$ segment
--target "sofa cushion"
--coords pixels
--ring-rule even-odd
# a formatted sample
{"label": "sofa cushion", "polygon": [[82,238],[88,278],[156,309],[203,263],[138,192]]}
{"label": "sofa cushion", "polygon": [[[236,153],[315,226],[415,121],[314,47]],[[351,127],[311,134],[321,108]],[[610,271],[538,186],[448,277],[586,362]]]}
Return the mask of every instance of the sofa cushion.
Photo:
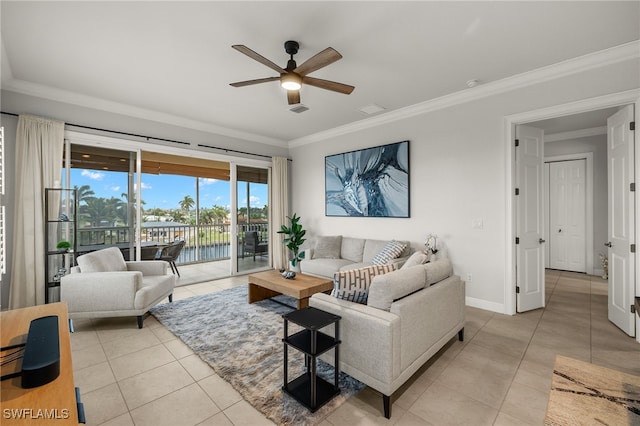
{"label": "sofa cushion", "polygon": [[367,300],[369,286],[374,276],[397,270],[397,265],[373,265],[366,268],[336,272],[334,275],[334,286],[331,295],[338,298],[358,303],[366,304]]}
{"label": "sofa cushion", "polygon": [[413,267],[399,270],[386,274],[373,277],[369,290],[367,305],[373,307],[389,311],[393,302],[417,291],[420,290],[426,286],[426,271],[424,267]]}
{"label": "sofa cushion", "polygon": [[453,270],[451,262],[448,258],[444,258],[434,261],[430,262],[424,265],[426,273],[426,281],[427,287],[441,281],[453,275]]}
{"label": "sofa cushion", "polygon": [[377,265],[383,265],[388,263],[392,260],[400,256],[403,252],[407,244],[394,240],[387,243],[382,249],[371,261],[372,264]]}
{"label": "sofa cushion", "polygon": [[121,251],[116,246],[85,254],[76,259],[82,273],[99,272],[106,272],[127,271],[127,266]]}
{"label": "sofa cushion", "polygon": [[302,273],[322,276],[327,277],[333,277],[334,273],[343,267],[352,263],[351,261],[344,259],[312,259],[308,260],[303,260],[300,264]]}
{"label": "sofa cushion", "polygon": [[405,269],[410,267],[419,265],[427,263],[429,258],[428,257],[423,251],[417,251],[408,258],[401,268],[401,269]]}
{"label": "sofa cushion", "polygon": [[319,236],[316,241],[312,256],[312,259],[326,258],[331,259],[337,259],[341,258],[341,252],[342,236]]}
{"label": "sofa cushion", "polygon": [[341,258],[349,260],[353,262],[359,263],[363,261],[363,249],[364,251],[365,240],[360,238],[342,237]]}

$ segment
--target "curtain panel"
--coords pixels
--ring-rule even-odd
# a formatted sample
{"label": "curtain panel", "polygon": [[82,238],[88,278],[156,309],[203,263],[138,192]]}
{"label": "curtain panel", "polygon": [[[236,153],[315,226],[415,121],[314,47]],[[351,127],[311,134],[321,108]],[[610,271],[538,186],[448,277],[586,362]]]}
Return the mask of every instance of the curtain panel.
{"label": "curtain panel", "polygon": [[288,162],[287,158],[281,157],[272,157],[272,187],[271,187],[272,225],[270,229],[271,234],[269,240],[273,243],[271,249],[274,268],[279,269],[288,268],[288,250],[282,242],[283,235],[277,233],[281,228],[282,225],[287,224],[287,217],[289,213],[288,180]]}
{"label": "curtain panel", "polygon": [[45,300],[45,234],[44,189],[53,187],[61,181],[64,140],[64,123],[28,115],[19,115],[16,144],[15,191],[16,195],[12,271],[10,286],[9,308],[14,309],[43,304]]}

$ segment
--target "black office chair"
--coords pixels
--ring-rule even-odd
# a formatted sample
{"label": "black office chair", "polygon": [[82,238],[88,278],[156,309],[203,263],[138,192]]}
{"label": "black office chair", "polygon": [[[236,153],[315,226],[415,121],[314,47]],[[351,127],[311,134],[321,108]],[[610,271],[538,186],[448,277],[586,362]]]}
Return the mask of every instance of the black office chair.
{"label": "black office chair", "polygon": [[184,240],[179,241],[175,241],[168,246],[162,249],[160,255],[155,259],[167,261],[170,265],[173,273],[181,277],[175,262],[179,255],[185,244]]}
{"label": "black office chair", "polygon": [[261,242],[256,231],[246,231],[243,242],[244,248],[243,247],[244,252],[253,255],[253,260],[255,260],[256,254],[266,254],[268,251],[268,244]]}

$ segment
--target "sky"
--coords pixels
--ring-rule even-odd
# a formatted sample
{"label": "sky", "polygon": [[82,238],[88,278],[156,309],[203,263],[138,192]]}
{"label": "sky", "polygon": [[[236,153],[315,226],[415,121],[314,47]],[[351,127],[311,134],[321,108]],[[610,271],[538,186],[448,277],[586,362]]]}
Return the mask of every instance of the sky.
{"label": "sky", "polygon": [[[187,194],[196,200],[196,178],[183,176],[142,174],[142,196],[145,211],[152,208],[171,209],[180,208],[179,203]],[[122,194],[127,192],[127,174],[120,172],[114,172],[98,170],[76,169],[71,169],[71,182],[70,187],[76,186],[89,185],[97,197],[108,198],[112,197],[120,198]],[[216,205],[230,208],[230,182],[214,179],[200,178],[200,208],[209,208]],[[250,206],[261,208],[268,203],[267,184],[250,183]],[[239,183],[239,207],[245,207],[247,203],[246,183]]]}

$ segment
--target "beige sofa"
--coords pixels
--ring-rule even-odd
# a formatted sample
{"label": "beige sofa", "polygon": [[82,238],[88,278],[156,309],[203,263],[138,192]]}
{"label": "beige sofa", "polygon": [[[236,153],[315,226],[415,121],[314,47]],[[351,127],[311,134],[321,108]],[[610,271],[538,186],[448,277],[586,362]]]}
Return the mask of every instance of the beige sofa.
{"label": "beige sofa", "polygon": [[61,300],[67,303],[70,318],[89,318],[127,316],[136,316],[139,328],[143,328],[143,315],[152,307],[166,297],[171,301],[176,278],[174,274],[167,274],[169,265],[166,261],[125,261],[119,249],[113,247],[94,252],[78,257],[78,266],[72,268],[71,273],[61,278]]}
{"label": "beige sofa", "polygon": [[[335,272],[366,267],[372,265],[371,261],[385,246],[390,241],[336,236],[318,236],[311,242],[312,248],[308,248],[304,251],[305,255],[304,259],[300,264],[301,272],[308,274],[333,278]],[[412,252],[411,244],[407,241],[401,241],[407,245],[398,258],[394,259],[389,263],[397,263],[399,267],[405,262]]]}
{"label": "beige sofa", "polygon": [[[385,417],[391,418],[391,395],[417,371],[427,361],[457,334],[459,339],[463,341],[465,316],[465,286],[459,277],[453,274],[451,263],[448,259],[439,259],[434,262],[402,269],[373,278],[369,290],[367,305],[342,300],[323,293],[314,294],[310,299],[311,306],[340,316],[340,369],[383,394],[384,410]],[[322,331],[333,336],[333,331],[330,326]],[[332,356],[321,358],[332,365]]]}

